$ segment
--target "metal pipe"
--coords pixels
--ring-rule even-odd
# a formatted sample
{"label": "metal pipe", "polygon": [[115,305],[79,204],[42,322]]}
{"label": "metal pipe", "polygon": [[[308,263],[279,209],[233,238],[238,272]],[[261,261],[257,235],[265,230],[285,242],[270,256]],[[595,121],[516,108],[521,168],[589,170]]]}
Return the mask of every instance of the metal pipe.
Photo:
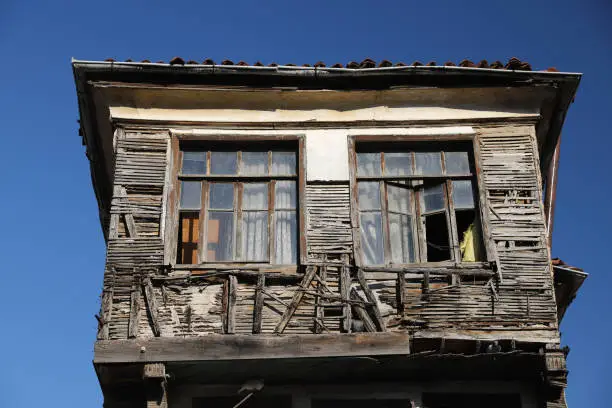
{"label": "metal pipe", "polygon": [[558,172],[560,155],[561,137],[561,133],[557,139],[552,157],[548,169],[546,183],[546,187],[544,207],[546,219],[548,245],[552,253],[552,246],[553,228],[555,207],[557,187]]}

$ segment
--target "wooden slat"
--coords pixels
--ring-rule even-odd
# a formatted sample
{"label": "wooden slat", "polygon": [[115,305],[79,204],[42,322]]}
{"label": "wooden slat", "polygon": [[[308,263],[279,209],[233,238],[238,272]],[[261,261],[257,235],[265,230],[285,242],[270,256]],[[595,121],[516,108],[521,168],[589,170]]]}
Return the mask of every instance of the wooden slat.
{"label": "wooden slat", "polygon": [[262,325],[262,316],[264,300],[265,282],[265,274],[261,273],[258,277],[255,295],[254,304],[253,323],[253,327],[252,331],[255,335],[261,333]]}
{"label": "wooden slat", "polygon": [[306,272],[303,279],[298,288],[295,292],[291,302],[287,308],[281,319],[277,325],[274,331],[276,333],[283,333],[289,321],[297,309],[304,295],[305,291],[310,285],[316,273],[317,268],[312,266],[306,267]]}
{"label": "wooden slat", "polygon": [[153,333],[158,338],[161,334],[158,318],[158,309],[156,300],[155,295],[151,281],[148,277],[143,282],[145,298],[148,310],[152,325],[152,329]]}
{"label": "wooden slat", "polygon": [[237,287],[238,285],[236,276],[230,275],[228,278],[228,289],[227,310],[226,314],[227,322],[226,333],[231,334],[235,333],[236,315],[236,305]]}
{"label": "wooden slat", "polygon": [[368,301],[371,305],[372,310],[374,315],[374,319],[377,326],[380,331],[386,331],[386,327],[378,306],[378,301],[376,297],[370,288],[365,278],[363,270],[359,267],[357,270],[357,277],[362,289],[366,296]]}

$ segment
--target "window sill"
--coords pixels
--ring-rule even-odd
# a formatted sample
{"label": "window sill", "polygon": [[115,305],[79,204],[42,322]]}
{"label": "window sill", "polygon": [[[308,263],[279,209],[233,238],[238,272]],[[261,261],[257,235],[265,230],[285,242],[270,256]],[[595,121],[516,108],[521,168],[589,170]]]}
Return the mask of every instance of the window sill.
{"label": "window sill", "polygon": [[269,273],[294,274],[298,273],[299,265],[279,265],[264,263],[203,263],[201,264],[179,264],[173,265],[171,269],[177,271],[192,271],[196,274],[206,274],[207,272],[220,271],[229,271],[233,270],[238,271],[245,271]]}

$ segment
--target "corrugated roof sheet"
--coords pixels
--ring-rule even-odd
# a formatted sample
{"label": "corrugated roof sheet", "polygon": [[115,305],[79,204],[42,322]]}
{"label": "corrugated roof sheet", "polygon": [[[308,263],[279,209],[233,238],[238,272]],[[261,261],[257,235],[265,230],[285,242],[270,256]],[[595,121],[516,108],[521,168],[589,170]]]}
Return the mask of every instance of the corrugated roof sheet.
{"label": "corrugated roof sheet", "polygon": [[[396,66],[455,66],[473,68],[481,68],[511,70],[532,71],[532,67],[528,62],[519,60],[518,58],[512,57],[505,64],[498,60],[491,63],[484,59],[476,63],[470,60],[465,59],[456,64],[450,61],[440,64],[434,61],[423,63],[419,61],[415,61],[409,64],[402,62],[392,62],[388,60],[384,60],[377,62],[369,58],[367,58],[360,62],[352,61],[345,64],[339,63],[328,65],[321,61],[311,64],[302,64],[301,67],[323,67],[338,68],[357,69],[380,68]],[[286,66],[298,66],[292,63],[280,64],[274,62],[266,65],[258,61],[253,64],[242,61],[235,62],[227,59],[217,63],[211,59],[205,59],[201,62],[193,60],[186,60],[180,57],[174,57],[169,62],[161,61],[155,61],[159,64],[182,65],[225,65],[267,67]],[[553,72],[559,72],[554,68],[549,68],[544,71]],[[149,60],[145,59],[139,63],[153,63]],[[115,62],[115,59],[109,58],[104,61]],[[124,62],[138,62],[129,59]]]}

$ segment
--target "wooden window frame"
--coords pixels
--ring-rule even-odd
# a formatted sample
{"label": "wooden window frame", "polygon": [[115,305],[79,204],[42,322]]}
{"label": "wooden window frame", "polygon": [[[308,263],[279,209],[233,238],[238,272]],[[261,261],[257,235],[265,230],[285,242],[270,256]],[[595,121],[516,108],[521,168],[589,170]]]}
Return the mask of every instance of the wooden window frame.
{"label": "wooden window frame", "polygon": [[[399,267],[428,267],[451,266],[459,264],[478,265],[482,262],[462,262],[459,247],[460,239],[458,235],[455,217],[454,201],[447,198],[452,194],[452,181],[469,179],[475,188],[474,197],[475,212],[479,220],[482,233],[482,245],[484,253],[484,259],[491,261],[491,250],[489,240],[489,230],[487,214],[484,210],[486,203],[482,188],[478,143],[476,134],[449,134],[420,136],[414,135],[348,135],[350,202],[351,207],[350,211],[353,240],[353,255],[357,266],[380,267],[394,266]],[[416,221],[411,227],[416,233],[414,241],[416,262],[407,264],[399,264],[386,261],[390,259],[389,229],[385,224],[387,215],[386,200],[387,194],[384,181],[395,179],[402,180],[412,179],[417,180],[435,179],[444,180],[445,205],[451,260],[436,262],[426,262],[426,243],[422,237],[422,233],[424,219],[421,214],[420,201],[415,189],[410,189],[413,208],[413,216]],[[471,150],[475,174],[456,176],[435,176],[413,175],[391,176],[357,176],[357,144],[372,144],[375,143],[394,143],[403,144],[446,143],[450,145],[454,143],[471,143]],[[381,214],[383,218],[383,247],[385,263],[380,265],[365,265],[361,243],[361,233],[360,212],[358,202],[358,181],[378,181],[383,183],[383,188],[379,187],[381,192]],[[440,149],[442,165],[444,169],[444,149]],[[385,149],[373,150],[382,153]]]}
{"label": "wooden window frame", "polygon": [[[171,134],[169,161],[165,186],[166,204],[166,214],[164,222],[164,264],[173,268],[184,269],[210,269],[230,267],[266,270],[276,270],[297,271],[299,265],[306,263],[307,255],[305,235],[306,199],[305,195],[306,175],[305,138],[304,134],[296,135],[231,135],[227,134],[219,135],[195,135]],[[253,181],[266,179],[268,183],[278,179],[286,179],[297,180],[297,203],[296,210],[298,233],[297,249],[298,251],[297,264],[287,264],[277,265],[267,262],[215,261],[192,264],[177,264],[178,239],[180,212],[180,193],[181,147],[184,142],[206,144],[221,142],[237,146],[236,151],[241,151],[240,145],[247,146],[254,143],[294,142],[296,147],[297,161],[297,176],[277,176],[247,177]],[[208,188],[202,188],[202,205],[200,211],[200,242],[202,242],[203,232],[202,223],[208,212],[203,205]],[[214,176],[205,178],[216,179],[222,181],[243,183],[238,175]],[[269,204],[269,209],[274,207],[273,199]],[[269,243],[273,238],[273,231],[268,238]],[[207,165],[210,166],[210,157],[207,157]],[[269,216],[268,223],[272,222]],[[235,203],[239,207],[241,212],[241,206]]]}

